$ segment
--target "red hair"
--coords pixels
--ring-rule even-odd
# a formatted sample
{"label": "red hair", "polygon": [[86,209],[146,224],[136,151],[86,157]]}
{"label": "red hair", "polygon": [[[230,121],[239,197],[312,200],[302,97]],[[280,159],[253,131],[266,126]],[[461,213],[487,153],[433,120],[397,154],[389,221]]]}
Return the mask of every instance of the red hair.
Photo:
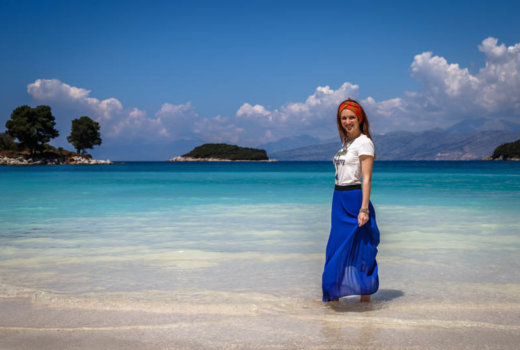
{"label": "red hair", "polygon": [[341,124],[341,113],[344,109],[348,109],[354,112],[359,122],[360,128],[361,133],[364,134],[372,140],[372,137],[370,131],[370,127],[368,119],[364,110],[358,102],[350,98],[340,103],[337,113],[337,125],[339,133],[340,138],[343,144],[347,138],[347,134],[345,130]]}

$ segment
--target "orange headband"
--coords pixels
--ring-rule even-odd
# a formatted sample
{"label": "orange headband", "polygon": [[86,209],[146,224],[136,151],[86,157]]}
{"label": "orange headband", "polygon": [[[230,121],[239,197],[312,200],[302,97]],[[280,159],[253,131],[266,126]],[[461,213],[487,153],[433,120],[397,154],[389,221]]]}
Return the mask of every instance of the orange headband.
{"label": "orange headband", "polygon": [[364,122],[363,121],[363,114],[361,106],[357,103],[353,101],[347,101],[340,105],[339,110],[339,114],[344,109],[348,109],[355,113],[360,123]]}

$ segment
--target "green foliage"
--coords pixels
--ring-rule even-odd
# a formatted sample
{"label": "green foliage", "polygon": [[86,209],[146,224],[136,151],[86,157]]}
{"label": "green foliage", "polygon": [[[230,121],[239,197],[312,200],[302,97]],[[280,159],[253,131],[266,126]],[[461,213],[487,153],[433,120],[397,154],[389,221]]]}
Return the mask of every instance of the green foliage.
{"label": "green foliage", "polygon": [[13,138],[9,135],[6,133],[0,133],[0,150],[6,150],[13,151],[17,150],[17,145]]}
{"label": "green foliage", "polygon": [[75,154],[77,153],[66,150],[61,147],[57,148],[53,147],[52,145],[46,144],[43,149],[42,153],[40,155],[41,158],[62,158],[64,161],[67,157],[71,157],[77,155]]}
{"label": "green foliage", "polygon": [[32,108],[26,105],[15,108],[11,115],[11,119],[6,122],[7,134],[19,140],[22,147],[27,147],[32,155],[38,150],[43,149],[43,145],[47,142],[56,137],[59,136],[59,132],[54,128],[55,124],[55,119],[51,112],[51,107],[44,105],[42,105]]}
{"label": "green foliage", "polygon": [[71,134],[67,138],[68,142],[72,144],[79,154],[83,150],[92,148],[96,145],[101,145],[100,128],[99,124],[87,116],[83,116],[78,119],[74,119],[72,122]]}
{"label": "green foliage", "polygon": [[520,139],[513,142],[504,144],[501,145],[496,148],[492,156],[492,159],[498,159],[500,158],[506,160],[512,158],[520,158]]}
{"label": "green foliage", "polygon": [[213,158],[235,160],[268,160],[268,158],[265,150],[240,147],[235,145],[221,144],[205,144],[195,148],[190,152],[182,156],[184,157],[203,158]]}

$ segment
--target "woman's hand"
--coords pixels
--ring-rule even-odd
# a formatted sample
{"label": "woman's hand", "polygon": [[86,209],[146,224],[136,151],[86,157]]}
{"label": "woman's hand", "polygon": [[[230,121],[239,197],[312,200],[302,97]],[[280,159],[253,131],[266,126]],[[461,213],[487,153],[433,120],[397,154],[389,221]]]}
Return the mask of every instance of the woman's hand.
{"label": "woman's hand", "polygon": [[366,155],[359,156],[361,164],[361,168],[363,181],[362,190],[362,200],[361,207],[360,211],[358,215],[358,223],[359,227],[363,226],[369,219],[368,214],[369,203],[371,188],[371,180],[374,157]]}
{"label": "woman's hand", "polygon": [[358,215],[358,226],[360,227],[364,225],[368,220],[369,219],[367,214],[363,212],[360,212]]}

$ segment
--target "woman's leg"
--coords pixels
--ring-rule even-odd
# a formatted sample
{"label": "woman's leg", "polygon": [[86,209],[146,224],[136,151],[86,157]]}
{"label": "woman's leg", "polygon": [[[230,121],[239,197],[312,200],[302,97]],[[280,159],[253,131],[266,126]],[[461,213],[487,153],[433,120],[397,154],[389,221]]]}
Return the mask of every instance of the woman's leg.
{"label": "woman's leg", "polygon": [[361,295],[360,300],[360,302],[370,302],[371,299],[371,295]]}

